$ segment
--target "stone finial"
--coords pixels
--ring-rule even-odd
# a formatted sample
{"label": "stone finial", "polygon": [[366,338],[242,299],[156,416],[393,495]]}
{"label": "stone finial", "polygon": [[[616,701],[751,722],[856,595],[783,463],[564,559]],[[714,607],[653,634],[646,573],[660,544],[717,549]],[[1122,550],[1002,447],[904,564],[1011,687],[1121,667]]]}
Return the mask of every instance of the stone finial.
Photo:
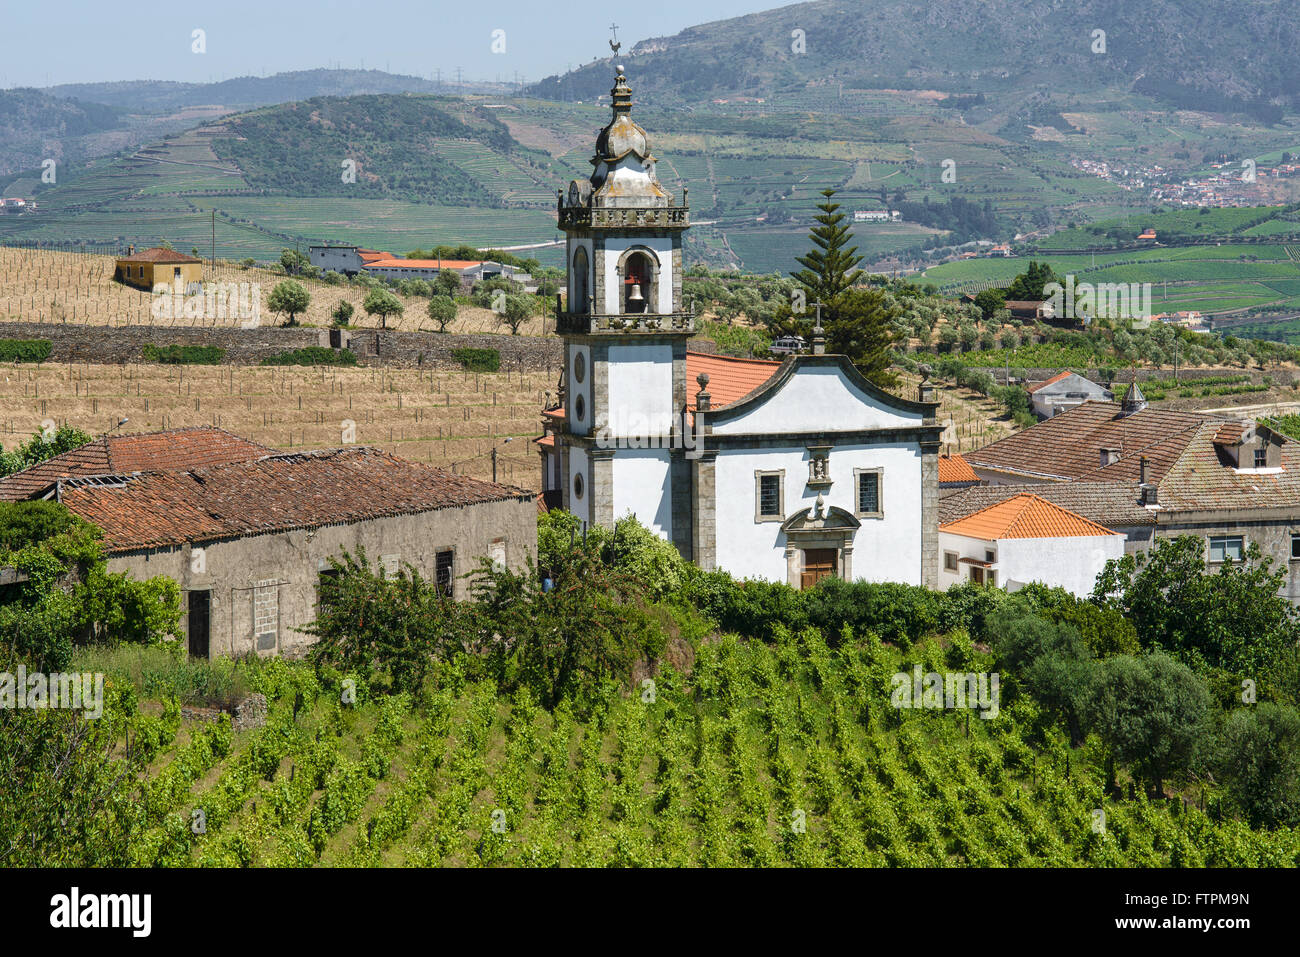
{"label": "stone finial", "polygon": [[824,495],[819,492],[814,507],[814,517],[816,520],[820,520],[824,519],[825,502]]}
{"label": "stone finial", "polygon": [[701,372],[696,378],[699,388],[696,395],[696,405],[697,411],[703,412],[709,410],[711,406],[711,397],[707,389],[710,378],[709,374],[705,372]]}
{"label": "stone finial", "polygon": [[821,302],[812,303],[815,313],[814,325],[812,339],[812,355],[825,355],[825,343],[824,330],[822,326],[820,313],[822,306]]}

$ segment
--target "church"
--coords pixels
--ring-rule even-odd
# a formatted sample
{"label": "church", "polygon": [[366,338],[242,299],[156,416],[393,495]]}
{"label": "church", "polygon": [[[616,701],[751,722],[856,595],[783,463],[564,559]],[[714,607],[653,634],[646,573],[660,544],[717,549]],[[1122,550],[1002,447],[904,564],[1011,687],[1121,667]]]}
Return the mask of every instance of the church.
{"label": "church", "polygon": [[918,401],[896,397],[867,381],[846,357],[825,354],[821,326],[814,328],[810,353],[790,355],[782,362],[724,357],[690,349],[696,317],[683,307],[683,235],[689,227],[688,190],[674,197],[659,182],[649,136],[632,118],[631,89],[618,66],[610,123],[598,134],[590,179],[574,181],[557,196],[559,228],[566,234],[567,297],[557,297],[557,330],[562,339],[564,362],[558,404],[543,413],[542,460],[544,501],[607,528],[628,513],[675,545],[683,556],[708,570],[808,587],[824,576],[938,586],[938,458],[941,431],[931,387],[923,384]]}

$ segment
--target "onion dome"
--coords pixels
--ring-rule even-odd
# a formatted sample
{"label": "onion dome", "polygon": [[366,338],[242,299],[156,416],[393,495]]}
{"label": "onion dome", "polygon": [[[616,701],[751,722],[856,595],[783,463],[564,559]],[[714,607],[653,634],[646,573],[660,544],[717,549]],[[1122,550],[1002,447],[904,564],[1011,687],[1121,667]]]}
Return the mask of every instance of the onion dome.
{"label": "onion dome", "polygon": [[615,85],[611,90],[613,116],[610,123],[600,132],[596,144],[596,156],[592,159],[593,166],[603,162],[611,164],[631,153],[643,160],[650,158],[650,142],[646,131],[634,122],[630,116],[632,104],[631,93],[622,66],[618,66]]}

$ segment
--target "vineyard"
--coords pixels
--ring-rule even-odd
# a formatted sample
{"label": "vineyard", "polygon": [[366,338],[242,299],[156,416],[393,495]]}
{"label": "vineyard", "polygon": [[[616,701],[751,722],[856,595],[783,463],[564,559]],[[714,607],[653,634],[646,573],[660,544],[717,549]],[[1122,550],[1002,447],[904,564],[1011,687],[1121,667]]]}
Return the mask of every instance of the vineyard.
{"label": "vineyard", "polygon": [[[467,681],[458,663],[442,666],[417,697],[373,695],[359,679],[318,678],[308,666],[275,660],[251,667],[247,680],[271,700],[266,727],[232,734],[228,723],[181,723],[177,706],[147,703],[125,723],[131,740],[153,753],[136,802],[142,834],[132,845],[133,864],[161,866],[747,866],[1293,866],[1300,861],[1300,831],[1257,832],[1180,801],[1120,800],[1103,792],[1100,755],[1070,749],[1050,730],[1039,739],[1037,707],[1020,702],[987,721],[967,711],[891,709],[889,675],[912,667],[978,669],[987,664],[967,641],[925,641],[905,654],[872,638],[829,648],[812,628],[795,637],[779,628],[773,645],[728,638],[702,642],[689,675],[666,669],[631,692],[612,688],[586,715],[573,714],[564,703],[549,714],[521,691],[506,700],[491,682]],[[135,692],[124,672],[111,679],[127,711]]]}

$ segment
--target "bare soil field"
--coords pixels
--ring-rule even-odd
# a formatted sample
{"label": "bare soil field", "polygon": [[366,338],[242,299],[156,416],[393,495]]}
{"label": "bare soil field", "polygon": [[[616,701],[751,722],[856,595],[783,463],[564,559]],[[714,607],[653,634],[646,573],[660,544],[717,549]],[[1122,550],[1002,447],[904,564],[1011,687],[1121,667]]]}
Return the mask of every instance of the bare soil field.
{"label": "bare soil field", "polygon": [[75,426],[97,437],[115,427],[124,416],[130,420],[119,432],[139,432],[212,424],[279,450],[304,450],[355,444],[377,446],[402,457],[481,478],[491,478],[491,448],[498,447],[498,481],[531,489],[540,489],[540,461],[531,439],[541,434],[540,410],[555,382],[547,372],[472,373],[455,368],[415,369],[61,364],[0,364],[0,440],[7,449],[27,440],[47,421]]}

